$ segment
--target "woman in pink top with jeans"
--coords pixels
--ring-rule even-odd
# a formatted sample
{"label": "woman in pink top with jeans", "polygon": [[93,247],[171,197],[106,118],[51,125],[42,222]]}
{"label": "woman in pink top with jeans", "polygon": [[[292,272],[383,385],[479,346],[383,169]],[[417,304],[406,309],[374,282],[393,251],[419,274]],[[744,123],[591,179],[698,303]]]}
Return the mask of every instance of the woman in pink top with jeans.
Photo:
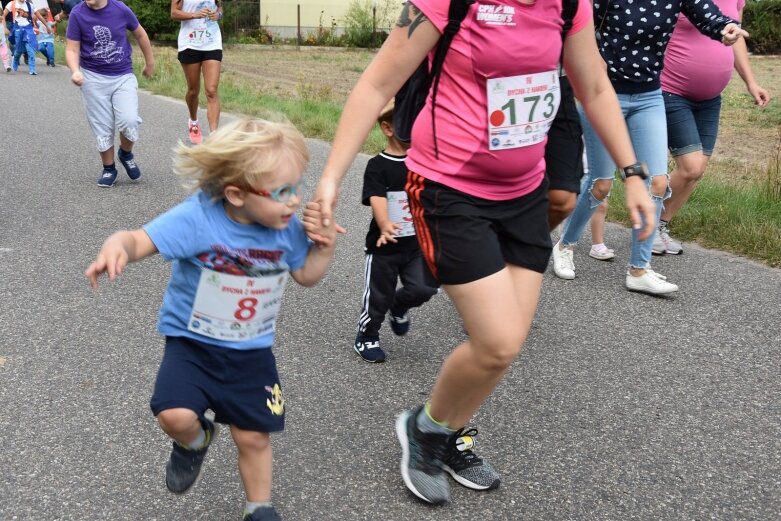
{"label": "woman in pink top with jeans", "polygon": [[[499,486],[499,474],[473,452],[475,431],[466,425],[517,357],[531,327],[552,247],[548,230],[544,151],[547,132],[560,100],[557,66],[562,53],[562,0],[497,0],[490,4],[472,3],[445,58],[435,105],[430,95],[413,128],[406,188],[418,237],[431,281],[440,282],[456,307],[470,336],[445,359],[428,402],[398,416],[395,430],[402,448],[401,473],[405,485],[419,498],[434,505],[450,500],[447,472],[456,482],[471,489],[486,490]],[[331,222],[341,182],[381,110],[422,61],[431,55],[448,20],[449,0],[416,0],[406,4],[387,40],[355,86],[345,106],[330,153],[311,205],[321,209],[324,222]],[[618,166],[639,169],[616,96],[597,50],[589,0],[581,0],[563,48],[563,64],[577,96]],[[642,178],[630,177],[626,184],[626,201],[636,229],[649,222],[641,234],[648,238],[653,230],[654,208]]]}
{"label": "woman in pink top with jeans", "polygon": [[[763,108],[771,101],[768,92],[757,83],[750,65],[745,40],[741,39],[730,48],[703,36],[684,16],[680,16],[666,51],[661,81],[667,121],[668,137],[668,146],[676,164],[670,175],[671,196],[665,203],[654,242],[652,252],[657,255],[668,254],[677,255],[683,253],[682,245],[669,235],[668,223],[686,202],[703,176],[715,145],[718,131],[722,92],[731,79],[733,66],[743,80],[748,91],[758,106]],[[741,20],[745,0],[714,0],[722,12],[735,19]]]}

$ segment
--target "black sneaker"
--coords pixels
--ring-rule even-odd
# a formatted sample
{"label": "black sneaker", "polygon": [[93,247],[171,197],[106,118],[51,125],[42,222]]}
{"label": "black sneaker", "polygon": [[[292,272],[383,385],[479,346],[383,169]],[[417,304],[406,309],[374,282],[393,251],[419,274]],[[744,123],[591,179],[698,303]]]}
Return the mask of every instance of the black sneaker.
{"label": "black sneaker", "polygon": [[385,358],[385,352],[380,348],[379,336],[371,336],[358,334],[354,343],[354,349],[359,356],[364,360],[368,362],[375,363],[384,362]]}
{"label": "black sneaker", "polygon": [[389,314],[388,319],[390,327],[394,334],[398,336],[402,336],[407,334],[411,326],[411,320],[407,311],[400,313],[394,313],[392,310]]}
{"label": "black sneaker", "polygon": [[478,432],[475,428],[465,428],[456,432],[449,437],[445,454],[443,458],[443,469],[451,475],[455,481],[464,486],[476,490],[491,490],[497,488],[500,484],[500,476],[491,465],[475,454],[473,450],[475,444],[474,439]]}
{"label": "black sneaker", "polygon": [[243,521],[281,521],[281,518],[276,511],[273,506],[265,506],[256,508],[251,514],[247,514],[243,517]]}
{"label": "black sneaker", "polygon": [[116,169],[106,169],[104,168],[99,179],[97,183],[99,187],[111,187],[115,183],[117,175]]}
{"label": "black sneaker", "polygon": [[413,411],[406,411],[400,414],[397,418],[395,426],[396,433],[402,448],[401,473],[405,484],[410,491],[421,499],[433,504],[442,504],[449,501],[450,495],[449,484],[443,471],[442,460],[449,438],[447,434],[425,433],[419,430],[417,426],[417,416],[423,408],[419,407]]}
{"label": "black sneaker", "polygon": [[197,482],[200,477],[202,469],[202,464],[209,447],[218,433],[218,426],[209,420],[205,420],[206,441],[202,448],[193,450],[186,448],[174,441],[172,450],[169,461],[166,467],[166,485],[168,490],[176,494],[184,494]]}
{"label": "black sneaker", "polygon": [[140,169],[135,161],[134,156],[132,152],[126,152],[120,148],[118,155],[118,159],[125,169],[128,176],[131,180],[135,181],[139,179],[142,175]]}

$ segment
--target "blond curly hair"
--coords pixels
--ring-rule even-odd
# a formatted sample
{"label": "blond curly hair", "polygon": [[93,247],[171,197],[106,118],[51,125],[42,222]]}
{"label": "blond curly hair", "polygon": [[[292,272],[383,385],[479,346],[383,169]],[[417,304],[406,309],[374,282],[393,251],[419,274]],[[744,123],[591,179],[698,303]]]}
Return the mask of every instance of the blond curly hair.
{"label": "blond curly hair", "polygon": [[303,173],[309,161],[309,155],[303,135],[288,121],[277,122],[259,119],[241,118],[221,126],[199,145],[189,147],[180,142],[174,149],[174,173],[184,179],[187,187],[193,189],[200,189],[214,199],[222,198],[225,186],[232,185],[242,188],[254,187],[263,183],[265,177],[274,172],[282,162],[293,161]]}

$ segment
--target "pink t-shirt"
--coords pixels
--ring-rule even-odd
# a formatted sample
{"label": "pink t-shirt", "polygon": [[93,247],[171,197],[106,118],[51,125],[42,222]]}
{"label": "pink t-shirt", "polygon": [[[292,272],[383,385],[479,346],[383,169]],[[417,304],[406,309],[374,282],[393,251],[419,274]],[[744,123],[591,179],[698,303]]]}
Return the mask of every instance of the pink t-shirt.
{"label": "pink t-shirt", "polygon": [[[734,64],[733,49],[701,34],[682,13],[679,18],[666,51],[661,81],[663,91],[678,95],[694,101],[708,100],[719,96],[730,81]],[[745,5],[745,0],[713,0],[725,15],[737,20],[740,12]]]}
{"label": "pink t-shirt", "polygon": [[[512,0],[478,0],[471,7],[452,43],[445,59],[436,100],[436,135],[440,158],[435,158],[430,105],[430,97],[415,122],[412,133],[412,144],[406,163],[409,169],[428,179],[484,199],[506,200],[522,196],[535,190],[543,180],[545,171],[544,154],[546,139],[531,145],[515,148],[490,150],[487,80],[551,72],[550,78],[555,76],[561,52],[562,0],[540,0],[528,5]],[[415,4],[441,32],[446,24],[450,0],[415,0]],[[589,0],[580,0],[569,35],[581,30],[593,16]],[[541,102],[538,109],[545,109]]]}

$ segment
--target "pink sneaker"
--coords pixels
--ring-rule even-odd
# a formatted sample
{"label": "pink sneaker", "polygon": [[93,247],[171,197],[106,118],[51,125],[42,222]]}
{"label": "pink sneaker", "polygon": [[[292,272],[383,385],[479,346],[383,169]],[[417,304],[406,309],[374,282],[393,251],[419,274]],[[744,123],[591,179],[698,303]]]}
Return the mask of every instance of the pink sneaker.
{"label": "pink sneaker", "polygon": [[202,134],[200,125],[197,121],[196,123],[188,123],[188,127],[189,139],[192,145],[196,145],[202,143]]}

